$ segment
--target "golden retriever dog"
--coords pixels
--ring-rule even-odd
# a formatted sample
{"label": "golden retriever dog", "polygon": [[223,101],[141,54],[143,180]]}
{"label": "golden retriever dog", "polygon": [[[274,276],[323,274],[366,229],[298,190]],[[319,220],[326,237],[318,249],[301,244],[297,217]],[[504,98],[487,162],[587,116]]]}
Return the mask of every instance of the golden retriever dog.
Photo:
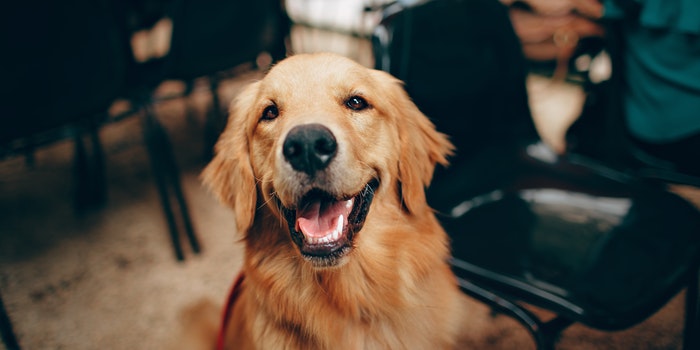
{"label": "golden retriever dog", "polygon": [[369,69],[336,54],[298,54],[280,62],[261,80],[251,84],[238,97],[231,110],[231,118],[216,147],[216,155],[203,173],[203,180],[223,203],[232,208],[245,248],[242,278],[222,336],[226,349],[446,349],[459,348],[467,328],[466,298],[460,291],[448,263],[450,251],[447,236],[426,201],[425,192],[437,164],[446,164],[453,146],[419,110],[405,93],[401,82],[385,72]]}

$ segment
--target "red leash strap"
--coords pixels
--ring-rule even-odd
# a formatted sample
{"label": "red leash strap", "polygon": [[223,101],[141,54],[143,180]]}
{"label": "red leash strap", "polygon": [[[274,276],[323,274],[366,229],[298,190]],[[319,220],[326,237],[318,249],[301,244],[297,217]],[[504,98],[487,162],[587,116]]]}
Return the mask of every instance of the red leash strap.
{"label": "red leash strap", "polygon": [[244,279],[244,274],[241,272],[236,279],[230,292],[223,310],[221,322],[219,331],[217,339],[216,350],[224,350],[225,342],[225,334],[229,324],[232,314],[233,306],[240,293],[242,283]]}

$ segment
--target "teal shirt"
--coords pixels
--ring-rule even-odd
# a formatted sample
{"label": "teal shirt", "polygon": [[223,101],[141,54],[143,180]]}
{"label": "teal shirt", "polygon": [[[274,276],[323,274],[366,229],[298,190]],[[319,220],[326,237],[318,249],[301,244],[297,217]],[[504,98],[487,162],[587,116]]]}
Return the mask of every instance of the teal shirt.
{"label": "teal shirt", "polygon": [[[636,0],[642,6],[638,20],[625,20],[623,37],[625,41],[624,61],[626,81],[624,95],[627,125],[633,135],[645,141],[656,143],[671,142],[700,132],[700,0]],[[622,19],[626,16],[615,4],[613,0],[604,0],[605,18]]]}

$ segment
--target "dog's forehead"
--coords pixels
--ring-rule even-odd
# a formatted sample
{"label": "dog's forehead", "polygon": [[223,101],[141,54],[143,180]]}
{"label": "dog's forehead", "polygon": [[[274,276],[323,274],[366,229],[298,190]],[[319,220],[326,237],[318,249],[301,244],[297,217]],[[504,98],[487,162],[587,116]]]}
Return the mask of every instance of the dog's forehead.
{"label": "dog's forehead", "polygon": [[348,93],[352,90],[370,87],[371,75],[367,68],[347,58],[338,55],[322,53],[324,54],[302,54],[293,56],[282,61],[273,68],[262,81],[262,89],[272,93],[282,91],[286,93],[292,92],[307,93],[320,90],[341,93]]}

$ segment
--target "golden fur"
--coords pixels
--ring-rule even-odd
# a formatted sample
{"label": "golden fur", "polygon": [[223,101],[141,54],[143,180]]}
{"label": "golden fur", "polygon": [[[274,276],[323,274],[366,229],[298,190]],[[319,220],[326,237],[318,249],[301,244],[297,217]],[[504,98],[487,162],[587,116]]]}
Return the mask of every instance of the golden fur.
{"label": "golden fur", "polygon": [[[457,349],[466,329],[465,297],[461,294],[447,262],[449,252],[447,236],[426,202],[424,188],[429,184],[436,163],[445,164],[453,146],[414,105],[405,92],[401,82],[384,72],[368,69],[343,57],[331,54],[305,54],[290,57],[273,67],[264,79],[247,87],[233,104],[230,120],[216,147],[216,155],[203,174],[203,180],[222,201],[234,210],[237,228],[245,243],[244,273],[246,277],[226,334],[228,349]],[[351,250],[328,266],[319,266],[304,258],[290,237],[290,232],[280,207],[293,207],[309,188],[321,187],[341,197],[359,193],[372,178],[379,180],[364,226],[354,237]],[[310,123],[323,124],[337,138],[338,152],[321,179],[309,180],[286,164],[281,150],[283,139],[294,126]],[[358,111],[348,108],[345,101],[352,96],[362,96],[370,106]],[[272,103],[279,109],[279,117],[262,121],[261,116]]]}

